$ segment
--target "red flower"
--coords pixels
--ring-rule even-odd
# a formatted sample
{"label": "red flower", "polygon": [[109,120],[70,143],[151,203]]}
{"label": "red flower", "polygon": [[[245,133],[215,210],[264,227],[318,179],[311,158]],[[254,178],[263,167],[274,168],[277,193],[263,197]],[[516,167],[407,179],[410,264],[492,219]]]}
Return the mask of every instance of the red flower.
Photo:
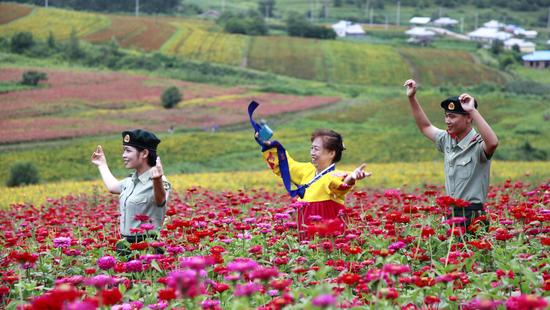
{"label": "red flower", "polygon": [[290,279],[275,279],[277,280],[272,280],[270,283],[271,287],[280,291],[282,291],[284,290],[292,284],[292,280]]}
{"label": "red flower", "polygon": [[379,297],[381,297],[387,299],[396,299],[399,295],[399,294],[396,289],[392,288],[381,288],[379,292]]}
{"label": "red flower", "polygon": [[100,295],[100,300],[102,305],[107,305],[105,306],[113,305],[119,303],[122,299],[122,295],[117,287],[113,287],[115,288],[101,290]]}
{"label": "red flower", "polygon": [[505,241],[510,239],[514,237],[514,235],[510,234],[507,229],[500,228],[496,230],[495,239],[501,241]]}
{"label": "red flower", "polygon": [[168,301],[176,298],[176,293],[174,289],[170,288],[165,288],[167,289],[160,289],[158,292],[158,299]]}
{"label": "red flower", "polygon": [[343,249],[342,251],[346,254],[351,255],[360,254],[362,251],[361,247],[353,246],[346,245]]}
{"label": "red flower", "polygon": [[133,250],[144,250],[148,248],[149,244],[146,242],[139,242],[137,243],[133,243],[130,245],[130,249]]}
{"label": "red flower", "polygon": [[428,305],[434,304],[435,303],[439,303],[440,301],[441,300],[437,297],[432,295],[429,295],[424,298],[424,302]]}
{"label": "red flower", "polygon": [[210,252],[213,254],[220,254],[226,251],[223,247],[219,246],[213,246],[210,248]]}
{"label": "red flower", "polygon": [[427,238],[435,234],[435,230],[431,227],[427,226],[423,226],[421,232],[421,237],[423,238]]}
{"label": "red flower", "polygon": [[350,273],[345,273],[345,274],[339,277],[338,280],[339,283],[344,283],[351,286],[352,285],[356,284],[360,279],[359,275]]}
{"label": "red flower", "polygon": [[83,294],[70,285],[64,284],[38,297],[32,301],[32,309],[62,309],[63,305],[76,299],[80,297]]}

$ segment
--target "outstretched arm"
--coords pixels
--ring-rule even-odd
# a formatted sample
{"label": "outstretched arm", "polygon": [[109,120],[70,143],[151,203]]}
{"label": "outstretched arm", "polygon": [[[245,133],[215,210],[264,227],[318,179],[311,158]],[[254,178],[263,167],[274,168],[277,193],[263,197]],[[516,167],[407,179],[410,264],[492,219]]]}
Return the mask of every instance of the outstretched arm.
{"label": "outstretched arm", "polygon": [[343,182],[349,185],[354,185],[358,179],[359,180],[360,180],[367,177],[369,177],[373,174],[370,172],[365,172],[364,169],[366,165],[367,164],[363,163],[351,173],[343,180]]}
{"label": "outstretched arm", "polygon": [[107,164],[106,158],[101,146],[98,144],[96,151],[92,154],[91,158],[91,162],[98,167],[100,173],[103,181],[106,187],[110,193],[116,194],[120,194],[121,190],[120,183],[113,175],[110,170]]}
{"label": "outstretched arm", "polygon": [[418,127],[422,134],[432,141],[435,141],[436,134],[441,130],[434,126],[433,126],[418,102],[416,98],[416,81],[410,79],[405,82],[404,86],[407,88],[407,96],[409,100],[411,107],[413,116]]}
{"label": "outstretched arm", "polygon": [[495,151],[498,146],[499,141],[495,133],[490,126],[475,107],[475,99],[470,95],[466,93],[460,95],[459,98],[463,109],[470,114],[477,127],[480,134],[483,139],[483,147],[485,154],[487,158],[491,158]]}

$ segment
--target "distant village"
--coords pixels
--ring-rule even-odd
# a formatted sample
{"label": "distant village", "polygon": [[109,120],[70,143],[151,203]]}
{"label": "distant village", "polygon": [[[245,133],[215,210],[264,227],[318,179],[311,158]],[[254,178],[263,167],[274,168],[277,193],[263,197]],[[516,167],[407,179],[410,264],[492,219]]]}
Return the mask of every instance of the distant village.
{"label": "distant village", "polygon": [[[434,40],[438,35],[451,37],[460,40],[465,40],[479,42],[489,47],[496,40],[503,42],[504,48],[508,50],[516,49],[523,54],[522,58],[525,67],[544,69],[550,69],[550,50],[536,51],[536,44],[530,41],[536,38],[538,34],[536,30],[528,30],[516,25],[507,25],[494,20],[484,23],[482,27],[466,34],[455,32],[453,30],[459,23],[459,21],[448,17],[443,17],[433,20],[429,17],[413,17],[408,22],[413,26],[405,32],[409,37],[407,43],[425,46]],[[332,26],[338,37],[360,37],[366,34],[361,25],[346,21],[340,21]],[[545,44],[550,49],[550,39]]]}

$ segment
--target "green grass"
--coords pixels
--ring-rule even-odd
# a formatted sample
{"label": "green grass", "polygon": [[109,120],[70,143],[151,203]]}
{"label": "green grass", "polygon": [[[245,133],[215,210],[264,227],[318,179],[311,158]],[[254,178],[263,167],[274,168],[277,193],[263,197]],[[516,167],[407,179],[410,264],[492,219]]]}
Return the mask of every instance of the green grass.
{"label": "green grass", "polygon": [[550,74],[549,70],[528,68],[522,66],[518,66],[513,69],[513,73],[514,72],[523,79],[531,80],[537,82],[546,84],[550,84]]}
{"label": "green grass", "polygon": [[32,89],[37,87],[35,87],[21,84],[17,82],[10,82],[0,81],[0,94],[5,93],[16,91]]}
{"label": "green grass", "polygon": [[[407,27],[393,27],[387,30],[377,27],[367,27],[368,36],[364,39],[352,40],[314,40],[281,36],[255,37],[223,33],[219,26],[210,21],[187,18],[159,17],[154,20],[174,26],[176,30],[172,36],[165,41],[159,51],[163,53],[198,62],[205,62],[247,68],[290,77],[339,84],[362,85],[397,85],[412,74],[432,85],[443,85],[448,83],[466,85],[478,83],[480,79],[495,83],[502,83],[502,78],[476,61],[469,53],[475,51],[475,45],[448,40],[434,43],[437,47],[446,48],[442,51],[433,49],[412,49],[404,46],[404,31]],[[66,38],[71,27],[75,28],[79,36],[92,35],[103,30],[115,16],[111,15],[76,12],[67,10],[36,8],[34,13],[6,25],[0,25],[0,33],[12,34],[16,31],[29,31],[41,38],[52,32],[56,38]],[[146,45],[147,38],[143,38],[144,42],[135,42],[136,46]],[[279,3],[281,9],[290,2]],[[249,6],[252,2],[242,2],[244,7]],[[119,33],[119,37],[124,37],[124,33]],[[438,66],[432,65],[435,60]],[[128,31],[134,30],[130,26]],[[184,72],[179,76],[188,74]]]}
{"label": "green grass", "polygon": [[473,85],[490,82],[499,84],[504,82],[505,78],[503,74],[482,64],[476,64],[476,60],[471,54],[464,51],[454,50],[448,50],[429,48],[400,48],[399,50],[404,58],[408,60],[409,64],[414,68],[414,77],[422,83],[432,85],[455,85],[459,84],[466,85]]}
{"label": "green grass", "polygon": [[[276,139],[280,140],[297,160],[309,161],[309,136],[315,128],[331,128],[343,134],[346,147],[342,164],[426,161],[440,160],[441,156],[430,142],[418,132],[402,89],[394,87],[366,87],[359,97],[320,109],[268,118],[268,122],[274,131]],[[166,170],[170,174],[213,171],[258,170],[265,169],[258,147],[252,138],[251,128],[245,123],[222,129],[218,132],[177,132],[173,134],[158,133],[162,141],[158,149]],[[28,161],[35,163],[45,181],[97,179],[97,169],[88,161],[97,144],[102,144],[115,175],[122,176],[128,172],[122,167],[120,156],[121,147],[119,134],[105,136],[29,144],[0,146],[0,182],[5,183],[9,169],[15,162]],[[527,140],[534,148],[550,153],[550,132],[542,114],[550,114],[550,110],[539,97],[530,98],[498,92],[474,94],[480,103],[480,110],[500,138],[500,145],[495,155],[496,160],[516,160],[521,157],[520,148]],[[444,128],[443,117],[439,102],[456,90],[449,93],[423,87],[419,91],[419,100],[432,122],[439,128]],[[257,113],[261,116],[261,105]],[[468,92],[472,89],[461,89]]]}

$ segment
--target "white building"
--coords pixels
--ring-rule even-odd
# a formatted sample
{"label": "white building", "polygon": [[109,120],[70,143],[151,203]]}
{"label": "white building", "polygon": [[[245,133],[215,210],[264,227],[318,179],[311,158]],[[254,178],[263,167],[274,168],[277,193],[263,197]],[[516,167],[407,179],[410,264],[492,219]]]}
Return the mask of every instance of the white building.
{"label": "white building", "polygon": [[443,17],[439,18],[434,21],[433,22],[434,25],[438,27],[452,27],[458,24],[458,21],[454,19],[452,19],[448,17]]}
{"label": "white building", "polygon": [[504,28],[506,25],[495,20],[490,20],[492,21],[487,22],[484,24],[484,28],[492,28],[497,29]]}
{"label": "white building", "polygon": [[409,20],[409,23],[420,26],[425,25],[427,25],[431,20],[431,18],[429,17],[414,17]]}
{"label": "white building", "polygon": [[535,39],[537,37],[538,33],[537,31],[533,30],[526,30],[521,34],[526,38],[531,39]]}
{"label": "white building", "polygon": [[435,37],[436,33],[427,29],[423,27],[413,27],[405,32],[406,34],[410,36],[410,38],[406,41],[409,43],[415,44],[426,45],[430,43],[433,39]]}
{"label": "white building", "polygon": [[512,38],[503,42],[504,46],[505,49],[512,50],[514,46],[518,46],[521,53],[531,53],[535,51],[536,46],[534,43],[523,40],[523,39]]}
{"label": "white building", "polygon": [[487,43],[491,43],[496,40],[504,41],[512,38],[512,34],[506,32],[500,31],[496,28],[490,28],[482,27],[484,28],[479,28],[472,32],[468,33],[468,37],[473,41],[483,42]]}
{"label": "white building", "polygon": [[337,23],[333,25],[332,24],[332,28],[339,37],[354,36],[363,36],[365,35],[365,31],[363,30],[362,26],[358,24],[354,24],[349,21],[342,20]]}

